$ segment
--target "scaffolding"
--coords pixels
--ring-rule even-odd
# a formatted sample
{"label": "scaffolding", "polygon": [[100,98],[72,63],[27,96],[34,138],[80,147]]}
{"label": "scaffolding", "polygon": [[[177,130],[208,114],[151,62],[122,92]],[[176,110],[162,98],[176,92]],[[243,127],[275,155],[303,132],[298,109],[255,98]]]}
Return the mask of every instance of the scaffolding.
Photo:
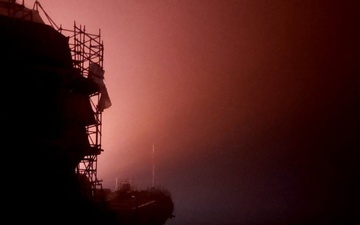
{"label": "scaffolding", "polygon": [[[73,30],[59,28],[59,32],[69,37],[69,45],[72,56],[74,68],[78,70],[84,77],[89,78],[91,75],[90,67],[95,64],[102,68],[103,68],[103,52],[104,54],[103,42],[101,39],[101,29],[98,34],[93,34],[86,32],[85,26],[79,26],[74,22]],[[94,113],[95,123],[86,126],[86,131],[90,145],[90,149],[81,160],[75,170],[77,174],[85,175],[88,179],[91,185],[91,194],[95,196],[98,190],[102,190],[102,181],[97,179],[97,166],[98,156],[103,151],[101,142],[102,132],[102,110],[99,106],[101,91],[97,91],[89,95],[90,102]]]}
{"label": "scaffolding", "polygon": [[[96,34],[86,32],[85,26],[78,26],[75,21],[72,29],[65,29],[56,25],[55,23],[46,12],[38,1],[35,1],[32,10],[25,7],[24,0],[20,4],[13,0],[0,1],[0,6],[6,10],[0,12],[1,14],[23,20],[28,20],[34,22],[43,22],[39,14],[39,9],[44,14],[50,26],[55,30],[67,37],[72,58],[73,68],[79,72],[83,77],[88,78],[97,84],[98,88],[97,90],[89,94],[89,99],[94,115],[94,123],[85,125],[89,143],[89,149],[83,150],[84,154],[81,160],[75,168],[75,172],[80,175],[84,175],[90,183],[92,196],[96,197],[98,190],[102,190],[102,181],[97,178],[97,167],[98,157],[103,150],[101,141],[102,135],[102,113],[104,109],[108,108],[111,104],[103,79],[103,62],[104,46],[101,37],[101,30]],[[91,68],[95,68],[95,72]],[[100,79],[99,73],[100,70]]]}

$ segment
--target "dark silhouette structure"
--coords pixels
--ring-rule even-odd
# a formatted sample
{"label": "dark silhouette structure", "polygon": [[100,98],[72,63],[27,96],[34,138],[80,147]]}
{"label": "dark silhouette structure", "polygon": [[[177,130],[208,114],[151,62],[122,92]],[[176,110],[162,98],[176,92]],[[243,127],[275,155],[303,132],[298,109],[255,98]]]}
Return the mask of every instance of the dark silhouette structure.
{"label": "dark silhouette structure", "polygon": [[[4,150],[5,200],[5,218],[9,223],[66,224],[100,224],[105,225],[134,224],[164,224],[173,210],[173,203],[170,195],[155,190],[130,193],[137,200],[136,209],[136,220],[127,220],[128,216],[134,217],[134,211],[126,212],[114,206],[114,201],[126,205],[127,198],[110,199],[97,177],[97,157],[102,153],[101,138],[102,112],[112,105],[104,83],[103,56],[103,45],[100,34],[90,34],[85,31],[85,27],[74,24],[74,29],[70,30],[57,27],[45,12],[51,26],[44,23],[37,9],[42,6],[36,1],[36,9],[30,9],[13,1],[2,1],[0,3],[0,41],[2,46],[0,56],[1,76],[8,91],[3,102],[5,117],[5,141],[7,146]],[[143,207],[142,202],[150,199],[155,207]]]}
{"label": "dark silhouette structure", "polygon": [[[23,4],[19,4],[14,1],[0,1],[0,32],[1,52],[0,56],[1,76],[8,91],[3,103],[5,116],[5,133],[6,149],[3,147],[5,163],[3,166],[6,198],[4,204],[11,223],[53,223],[118,224],[112,214],[99,199],[96,192],[101,183],[96,176],[96,160],[101,151],[101,112],[111,104],[102,81],[103,76],[102,63],[102,43],[99,42],[99,36],[91,36],[91,43],[95,48],[96,57],[80,55],[86,50],[73,54],[82,43],[71,45],[70,40],[78,37],[61,34],[67,30],[57,30],[43,22],[38,11],[26,8]],[[74,26],[74,34],[86,35],[81,30]],[[96,46],[95,41],[100,43]]]}
{"label": "dark silhouette structure", "polygon": [[116,217],[120,224],[152,225],[164,225],[168,220],[173,218],[174,204],[170,192],[164,188],[158,187],[153,187],[141,190],[134,189],[129,183],[123,183],[119,189],[113,192],[111,191],[106,192],[106,200],[109,206],[115,213]]}

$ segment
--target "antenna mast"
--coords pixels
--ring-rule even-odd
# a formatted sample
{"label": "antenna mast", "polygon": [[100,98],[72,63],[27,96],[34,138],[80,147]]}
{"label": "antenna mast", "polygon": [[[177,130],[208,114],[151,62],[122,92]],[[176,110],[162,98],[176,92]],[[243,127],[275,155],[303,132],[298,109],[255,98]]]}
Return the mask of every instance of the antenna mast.
{"label": "antenna mast", "polygon": [[153,143],[152,154],[152,187],[156,186],[155,185],[155,148]]}

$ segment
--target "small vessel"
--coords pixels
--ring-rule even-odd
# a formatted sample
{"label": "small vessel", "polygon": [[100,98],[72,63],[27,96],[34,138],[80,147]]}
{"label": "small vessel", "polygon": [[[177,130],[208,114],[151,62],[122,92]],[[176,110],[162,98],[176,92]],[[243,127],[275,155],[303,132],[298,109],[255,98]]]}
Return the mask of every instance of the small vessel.
{"label": "small vessel", "polygon": [[164,188],[160,187],[152,187],[145,189],[139,190],[133,187],[129,181],[123,181],[119,189],[115,191],[108,190],[106,193],[106,200],[110,209],[114,211],[120,224],[152,225],[164,225],[170,219],[174,217],[173,213],[174,211],[174,204],[170,192]]}

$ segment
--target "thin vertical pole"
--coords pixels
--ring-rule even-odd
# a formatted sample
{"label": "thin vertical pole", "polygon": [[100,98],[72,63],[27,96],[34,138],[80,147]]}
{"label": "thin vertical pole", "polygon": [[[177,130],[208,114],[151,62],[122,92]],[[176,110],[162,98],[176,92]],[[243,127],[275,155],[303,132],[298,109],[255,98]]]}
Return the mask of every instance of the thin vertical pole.
{"label": "thin vertical pole", "polygon": [[155,148],[153,143],[152,154],[152,187],[156,186],[155,185]]}

